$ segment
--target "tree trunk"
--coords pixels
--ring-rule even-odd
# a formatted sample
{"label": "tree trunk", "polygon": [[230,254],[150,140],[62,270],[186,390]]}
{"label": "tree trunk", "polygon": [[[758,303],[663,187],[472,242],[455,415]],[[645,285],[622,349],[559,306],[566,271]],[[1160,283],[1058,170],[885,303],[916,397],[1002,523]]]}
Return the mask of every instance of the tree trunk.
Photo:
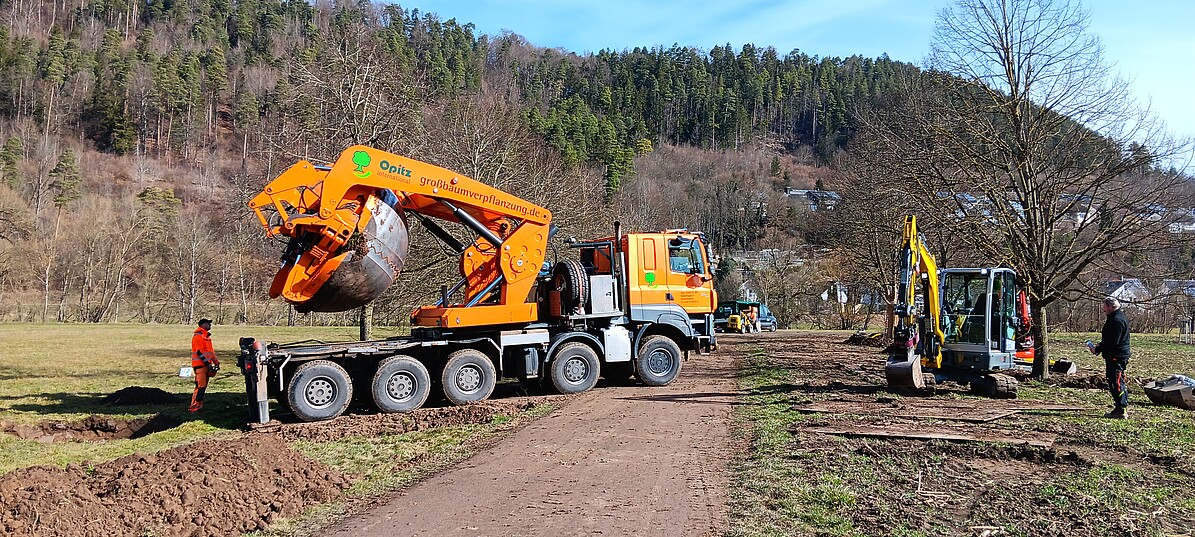
{"label": "tree trunk", "polygon": [[1042,381],[1049,377],[1049,371],[1047,315],[1046,308],[1036,300],[1032,300],[1032,313],[1033,325],[1031,330],[1034,340],[1035,359],[1033,363],[1033,377]]}
{"label": "tree trunk", "polygon": [[238,252],[238,262],[237,269],[238,275],[239,293],[241,301],[241,307],[240,314],[236,322],[240,323],[249,324],[248,318],[249,308],[249,303],[248,298],[249,294],[248,285],[248,279],[245,274],[244,257],[242,252]]}
{"label": "tree trunk", "polygon": [[374,313],[374,304],[371,302],[361,307],[359,320],[360,336],[360,340],[365,341],[372,339],[372,332]]}
{"label": "tree trunk", "polygon": [[41,322],[46,322],[49,307],[50,281],[55,254],[55,246],[61,218],[61,208],[55,218],[55,226],[51,238],[44,275],[44,301]]}

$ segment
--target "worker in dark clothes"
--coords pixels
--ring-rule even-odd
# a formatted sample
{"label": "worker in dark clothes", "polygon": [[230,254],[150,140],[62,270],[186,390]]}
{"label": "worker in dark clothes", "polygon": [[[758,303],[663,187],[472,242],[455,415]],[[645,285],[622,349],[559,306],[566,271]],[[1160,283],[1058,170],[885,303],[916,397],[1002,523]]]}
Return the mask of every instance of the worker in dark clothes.
{"label": "worker in dark clothes", "polygon": [[188,409],[191,413],[202,410],[204,398],[208,381],[219,369],[220,364],[215,352],[211,341],[210,332],[212,321],[208,319],[201,319],[192,337],[192,364],[196,385],[191,403]]}
{"label": "worker in dark clothes", "polygon": [[1093,354],[1102,354],[1105,361],[1107,382],[1115,405],[1114,409],[1103,417],[1113,419],[1127,419],[1128,391],[1125,374],[1130,356],[1130,334],[1129,325],[1117,299],[1108,296],[1103,302],[1102,308],[1107,317],[1102,329],[1101,341],[1091,348]]}

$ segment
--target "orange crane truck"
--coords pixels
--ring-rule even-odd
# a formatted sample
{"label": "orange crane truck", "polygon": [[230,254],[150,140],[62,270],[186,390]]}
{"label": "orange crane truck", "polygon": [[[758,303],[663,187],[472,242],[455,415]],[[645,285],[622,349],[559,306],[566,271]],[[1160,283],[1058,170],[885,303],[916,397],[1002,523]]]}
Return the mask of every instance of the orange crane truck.
{"label": "orange crane truck", "polygon": [[[258,422],[268,421],[268,398],[273,397],[304,421],[326,420],[341,415],[356,397],[383,412],[407,412],[421,407],[436,388],[453,404],[462,405],[487,399],[501,378],[543,383],[567,394],[591,389],[601,376],[622,381],[634,376],[649,387],[670,384],[690,352],[707,352],[714,347],[713,313],[717,303],[710,266],[711,254],[702,234],[683,230],[624,234],[616,221],[613,236],[569,243],[578,258],[548,262],[548,245],[554,231],[549,210],[456,172],[365,146],[347,148],[330,167],[299,161],[276,178],[248,203],[270,235],[288,240],[269,294],[289,301],[299,311],[348,311],[374,300],[395,281],[409,253],[409,220],[415,219],[459,257],[457,282],[440,286],[439,300],[411,313],[411,336],[343,343],[305,342],[283,345],[242,337],[240,363]],[[436,221],[461,223],[476,239],[464,245]]]}

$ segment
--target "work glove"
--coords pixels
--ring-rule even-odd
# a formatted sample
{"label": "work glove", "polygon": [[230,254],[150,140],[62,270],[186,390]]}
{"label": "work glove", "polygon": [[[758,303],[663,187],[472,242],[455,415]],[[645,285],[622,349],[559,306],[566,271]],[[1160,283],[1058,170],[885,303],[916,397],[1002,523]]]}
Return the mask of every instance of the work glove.
{"label": "work glove", "polygon": [[218,360],[210,360],[207,364],[209,375],[213,375],[217,373],[220,368],[220,364]]}

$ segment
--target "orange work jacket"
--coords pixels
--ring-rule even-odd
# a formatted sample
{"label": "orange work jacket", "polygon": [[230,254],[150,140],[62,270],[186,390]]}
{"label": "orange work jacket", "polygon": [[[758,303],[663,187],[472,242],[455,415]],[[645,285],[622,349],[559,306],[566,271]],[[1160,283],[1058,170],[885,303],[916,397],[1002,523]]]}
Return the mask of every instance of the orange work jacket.
{"label": "orange work jacket", "polygon": [[192,367],[201,367],[205,366],[207,361],[213,361],[218,363],[210,337],[210,332],[201,327],[197,327],[193,334],[192,341]]}

